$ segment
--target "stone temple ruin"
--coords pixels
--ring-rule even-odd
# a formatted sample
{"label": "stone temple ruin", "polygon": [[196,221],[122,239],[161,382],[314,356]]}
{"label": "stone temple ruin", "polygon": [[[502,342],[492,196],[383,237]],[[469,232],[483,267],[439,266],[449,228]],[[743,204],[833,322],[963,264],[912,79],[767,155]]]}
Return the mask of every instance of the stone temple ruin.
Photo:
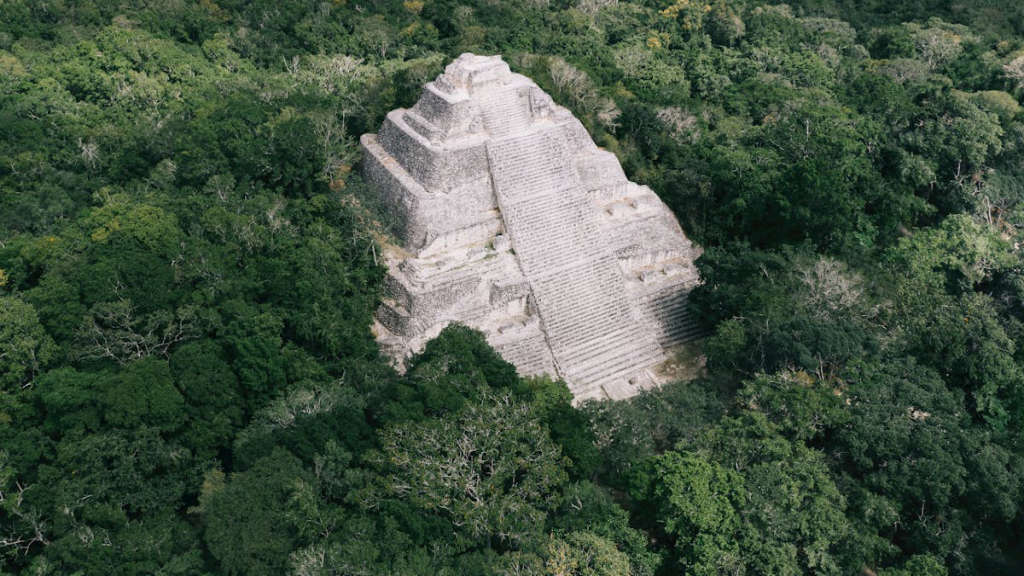
{"label": "stone temple ruin", "polygon": [[378,134],[362,135],[365,177],[393,212],[401,245],[386,248],[388,297],[377,312],[374,330],[383,350],[399,364],[454,321],[483,331],[491,345],[523,375],[547,374],[565,379],[576,398],[624,398],[657,384],[668,350],[694,337],[695,325],[687,315],[686,296],[698,280],[693,261],[701,251],[686,238],[672,213],[649,188],[629,182],[614,154],[597,147],[582,124],[528,78],[512,72],[500,56],[487,57],[463,54],[427,85],[414,107],[390,111]]}

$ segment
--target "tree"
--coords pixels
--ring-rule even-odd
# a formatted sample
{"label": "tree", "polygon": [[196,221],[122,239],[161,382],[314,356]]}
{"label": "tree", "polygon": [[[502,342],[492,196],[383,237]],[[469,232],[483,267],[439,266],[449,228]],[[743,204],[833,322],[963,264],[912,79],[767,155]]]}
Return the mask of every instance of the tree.
{"label": "tree", "polygon": [[733,45],[745,35],[746,27],[742,19],[728,3],[723,0],[719,0],[711,5],[711,9],[705,19],[705,28],[714,42],[724,45]]}
{"label": "tree", "polygon": [[295,529],[283,520],[288,502],[299,481],[310,481],[309,477],[295,457],[282,450],[278,450],[259,460],[248,470],[231,475],[223,489],[209,495],[203,505],[204,536],[207,546],[226,574],[264,576],[283,573],[288,561],[288,555],[295,549],[297,534]]}
{"label": "tree", "polygon": [[34,307],[15,296],[0,295],[0,392],[10,392],[31,385],[37,373],[54,359],[57,350],[53,340],[46,332],[40,322]]}
{"label": "tree", "polygon": [[224,361],[220,346],[209,339],[188,343],[176,349],[169,360],[169,365],[176,387],[183,396],[188,424],[182,431],[183,442],[190,447],[201,457],[213,456],[218,451],[228,447],[236,431],[242,424],[243,404],[238,388],[238,381],[229,364]]}
{"label": "tree", "polygon": [[975,412],[999,429],[1007,427],[1016,416],[1024,387],[1024,374],[1014,360],[1016,345],[1008,333],[991,298],[974,290],[975,286],[988,282],[998,271],[1015,265],[1016,257],[995,230],[967,216],[952,216],[933,228],[900,242],[887,253],[889,273],[893,275],[893,295],[898,299],[888,322],[903,332],[906,350],[948,377],[950,383],[972,395]]}
{"label": "tree", "polygon": [[186,417],[184,401],[179,391],[175,388],[167,362],[154,358],[146,358],[132,363],[114,377],[103,387],[104,415],[106,422],[113,426],[134,429],[144,426],[151,426],[164,432],[170,432],[176,430],[184,424]]}
{"label": "tree", "polygon": [[647,472],[645,492],[634,495],[655,504],[658,517],[664,524],[664,530],[674,541],[681,566],[687,574],[710,575],[735,572],[742,569],[743,563],[740,538],[741,510],[745,503],[745,494],[742,476],[708,460],[706,456],[695,453],[682,453],[671,451],[654,459],[652,468]]}
{"label": "tree", "polygon": [[878,572],[880,576],[946,576],[949,572],[946,568],[939,560],[932,556],[922,555],[918,555],[910,558],[902,567],[883,570]]}
{"label": "tree", "polygon": [[696,289],[691,297],[699,313],[710,322],[720,322],[705,347],[710,368],[750,377],[759,372],[770,373],[788,369],[805,371],[824,379],[839,371],[844,364],[876,346],[878,335],[874,328],[879,311],[866,299],[863,279],[841,262],[811,255],[807,244],[797,248],[785,247],[780,250],[751,250],[743,243],[708,250],[697,265],[705,276],[705,284]]}
{"label": "tree", "polygon": [[282,344],[281,335],[283,323],[280,317],[272,311],[261,311],[240,301],[227,302],[223,307],[229,320],[223,334],[232,366],[236,373],[247,410],[251,411],[260,406],[278,389],[284,385],[286,380],[285,363],[281,348]]}
{"label": "tree", "polygon": [[527,385],[518,378],[515,367],[504,360],[489,346],[480,332],[460,325],[448,325],[435,339],[427,343],[423,351],[410,359],[407,377],[396,385],[392,399],[385,408],[385,420],[395,422],[410,419],[422,419],[425,415],[436,416],[459,411],[467,401],[479,398],[482,391],[489,389],[503,392],[511,392],[518,397],[525,397],[530,393]]}
{"label": "tree", "polygon": [[631,495],[650,509],[675,545],[676,560],[688,573],[717,574],[750,570],[755,573],[836,574],[841,571],[839,551],[850,529],[844,513],[847,504],[831,477],[823,454],[807,447],[803,441],[787,439],[763,414],[746,410],[711,429],[697,450],[678,449],[654,458],[636,475]]}
{"label": "tree", "polygon": [[[967,554],[963,547],[975,528],[1015,515],[1014,508],[1001,508],[997,503],[1010,501],[1019,490],[1017,482],[1003,482],[1015,465],[976,447],[983,432],[970,424],[962,394],[947,387],[936,372],[909,359],[895,360],[880,364],[865,362],[852,367],[847,375],[850,421],[835,430],[835,451],[851,496],[851,517],[858,525],[856,533],[866,539],[873,531],[892,541],[907,554]],[[884,562],[890,553],[883,548],[872,551],[865,561],[868,565]],[[873,546],[861,544],[859,554],[867,554]],[[961,508],[966,499],[975,503],[970,510]],[[988,469],[984,475],[970,470]]]}
{"label": "tree", "polygon": [[384,430],[381,435],[382,454],[380,460],[387,472],[387,495],[406,500],[425,513],[440,516],[451,522],[459,547],[474,548],[495,546],[517,549],[540,537],[547,512],[556,502],[558,488],[566,480],[565,465],[557,445],[553,443],[529,405],[515,400],[507,394],[483,391],[478,401],[467,404],[460,412],[443,418],[395,426]]}
{"label": "tree", "polygon": [[627,576],[631,575],[628,557],[617,549],[613,543],[590,532],[572,532],[562,537],[553,537],[550,542],[546,564],[546,573],[555,576]]}
{"label": "tree", "polygon": [[567,485],[564,490],[559,508],[549,516],[552,535],[575,533],[590,533],[610,543],[627,558],[630,576],[652,576],[661,564],[661,555],[652,550],[650,538],[647,534],[631,526],[631,515],[616,500],[608,490],[590,481],[580,481]]}

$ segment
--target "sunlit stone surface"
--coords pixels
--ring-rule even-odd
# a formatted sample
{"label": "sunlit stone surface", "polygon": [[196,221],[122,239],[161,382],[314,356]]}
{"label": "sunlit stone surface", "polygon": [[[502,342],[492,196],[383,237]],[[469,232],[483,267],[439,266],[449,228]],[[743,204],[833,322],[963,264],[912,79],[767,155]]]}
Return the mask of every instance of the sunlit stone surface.
{"label": "sunlit stone surface", "polygon": [[686,296],[698,280],[693,261],[701,251],[686,238],[672,213],[649,188],[629,182],[614,154],[598,149],[581,123],[526,77],[513,73],[501,58],[463,54],[426,87],[414,108],[390,111],[378,134],[362,136],[366,180],[378,190],[396,220],[399,245],[386,253],[389,296],[378,311],[374,328],[380,345],[399,365],[452,321],[480,329],[499,353],[524,375],[547,374],[565,379],[578,401],[589,398],[626,398],[658,383],[657,368],[666,358],[666,350],[693,338],[694,326],[686,313]]}

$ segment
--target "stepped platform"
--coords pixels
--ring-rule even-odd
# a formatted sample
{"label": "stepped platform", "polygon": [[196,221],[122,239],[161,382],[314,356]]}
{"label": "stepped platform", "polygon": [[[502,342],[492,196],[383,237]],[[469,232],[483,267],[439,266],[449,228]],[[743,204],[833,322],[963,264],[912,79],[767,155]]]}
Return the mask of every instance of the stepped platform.
{"label": "stepped platform", "polygon": [[655,369],[666,360],[665,350],[701,335],[687,308],[687,295],[698,280],[692,261],[701,253],[685,236],[672,214],[650,189],[629,182],[614,155],[598,148],[578,121],[527,78],[511,72],[501,58],[463,54],[424,89],[421,99],[410,109],[390,112],[379,135],[363,135],[364,174],[393,212],[400,245],[387,256],[389,294],[378,311],[374,329],[382,348],[398,365],[453,321],[481,330],[495,349],[523,375],[547,375],[565,380],[577,400],[626,398],[658,384]]}

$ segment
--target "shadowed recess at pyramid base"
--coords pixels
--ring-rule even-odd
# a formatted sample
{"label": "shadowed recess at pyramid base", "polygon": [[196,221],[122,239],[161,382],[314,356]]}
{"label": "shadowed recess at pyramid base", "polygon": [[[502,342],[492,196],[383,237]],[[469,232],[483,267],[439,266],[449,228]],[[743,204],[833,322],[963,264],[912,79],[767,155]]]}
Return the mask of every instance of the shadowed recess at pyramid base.
{"label": "shadowed recess at pyramid base", "polygon": [[658,384],[657,372],[668,350],[695,337],[696,323],[689,316],[685,298],[699,280],[693,262],[701,252],[684,234],[673,214],[649,188],[628,181],[615,155],[597,147],[581,123],[528,78],[512,72],[500,56],[461,55],[427,86],[413,108],[391,110],[378,133],[362,136],[365,175],[393,214],[400,246],[390,246],[386,255],[388,296],[378,310],[374,328],[379,343],[398,365],[453,321],[481,330],[495,349],[524,375],[548,374],[565,380],[578,401],[590,398],[625,398]]}

